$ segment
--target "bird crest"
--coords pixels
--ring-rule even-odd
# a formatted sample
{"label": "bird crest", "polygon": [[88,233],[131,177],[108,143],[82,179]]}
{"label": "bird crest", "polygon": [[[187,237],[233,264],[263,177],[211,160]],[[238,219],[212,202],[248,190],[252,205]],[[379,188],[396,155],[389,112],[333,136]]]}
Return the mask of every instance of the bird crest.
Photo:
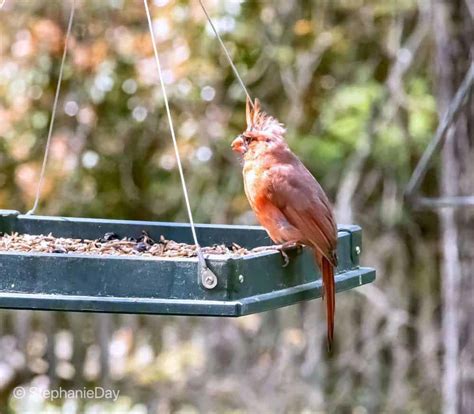
{"label": "bird crest", "polygon": [[283,138],[286,131],[285,126],[275,118],[262,111],[259,99],[257,98],[252,102],[247,96],[246,107],[246,113],[247,131],[250,131],[273,137]]}

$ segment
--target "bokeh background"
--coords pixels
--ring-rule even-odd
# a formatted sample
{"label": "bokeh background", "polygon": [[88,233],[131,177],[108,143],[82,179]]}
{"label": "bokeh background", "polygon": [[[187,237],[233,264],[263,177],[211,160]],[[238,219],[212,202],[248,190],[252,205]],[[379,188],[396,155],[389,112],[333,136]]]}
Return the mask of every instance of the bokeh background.
{"label": "bokeh background", "polygon": [[[238,319],[103,315],[0,311],[0,412],[245,413],[474,413],[473,311],[474,227],[472,208],[418,211],[403,201],[404,190],[412,171],[433,134],[472,59],[474,3],[470,0],[414,0],[392,1],[362,0],[209,0],[205,1],[252,95],[260,98],[265,109],[287,125],[289,143],[331,196],[340,223],[358,223],[364,230],[363,264],[377,268],[376,283],[337,296],[336,346],[333,355],[326,354],[324,309],[321,300]],[[78,0],[59,104],[40,213],[50,215],[176,221],[187,219],[142,1],[129,0]],[[244,96],[196,0],[149,0],[153,21],[196,222],[255,224],[243,191],[240,165],[230,150],[230,141],[244,128]],[[32,205],[44,149],[70,5],[69,1],[7,0],[0,11],[0,207],[26,212]],[[437,155],[421,189],[426,195],[474,194],[474,101],[471,94],[456,127],[452,129],[442,155]],[[45,401],[33,398],[15,399],[11,392],[18,385],[74,389],[101,385],[122,391],[118,402],[77,400]]]}

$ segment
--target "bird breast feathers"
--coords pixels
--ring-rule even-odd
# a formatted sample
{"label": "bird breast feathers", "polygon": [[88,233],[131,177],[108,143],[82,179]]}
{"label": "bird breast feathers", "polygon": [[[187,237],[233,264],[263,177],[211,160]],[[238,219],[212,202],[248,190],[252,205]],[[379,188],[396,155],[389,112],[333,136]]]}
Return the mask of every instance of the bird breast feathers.
{"label": "bird breast feathers", "polygon": [[267,171],[261,169],[255,166],[251,165],[253,163],[246,163],[243,170],[244,182],[245,191],[251,205],[255,208],[258,195],[262,195],[267,193],[265,188],[268,184],[268,175]]}

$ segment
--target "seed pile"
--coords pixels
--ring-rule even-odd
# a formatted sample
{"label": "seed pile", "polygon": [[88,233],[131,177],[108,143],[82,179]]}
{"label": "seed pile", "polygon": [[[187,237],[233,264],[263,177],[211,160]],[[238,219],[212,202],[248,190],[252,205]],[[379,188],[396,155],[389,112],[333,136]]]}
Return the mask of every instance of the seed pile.
{"label": "seed pile", "polygon": [[[70,253],[90,255],[134,256],[155,257],[196,257],[196,246],[165,239],[162,235],[159,241],[151,239],[145,231],[138,239],[128,237],[120,237],[114,233],[106,233],[102,238],[94,240],[55,237],[51,235],[34,235],[13,233],[9,234],[0,234],[0,252],[20,252],[59,253],[65,254]],[[235,255],[242,256],[251,252],[235,243],[229,246],[223,245],[215,245],[201,248],[204,254],[221,255]]]}

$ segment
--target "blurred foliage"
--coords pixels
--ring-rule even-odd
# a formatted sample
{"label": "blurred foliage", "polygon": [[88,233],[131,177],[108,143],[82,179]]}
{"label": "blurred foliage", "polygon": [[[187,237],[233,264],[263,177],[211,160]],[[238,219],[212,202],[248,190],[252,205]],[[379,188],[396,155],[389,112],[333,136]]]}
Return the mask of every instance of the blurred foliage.
{"label": "blurred foliage", "polygon": [[[47,214],[185,220],[181,194],[169,188],[179,188],[169,133],[141,1],[79,2],[61,94],[61,108],[56,121],[52,151],[41,210]],[[224,34],[236,61],[253,94],[261,98],[267,111],[279,117],[288,125],[291,144],[333,195],[336,191],[340,166],[355,149],[365,132],[372,108],[383,94],[385,76],[392,57],[388,47],[395,13],[415,13],[415,3],[406,2],[395,9],[369,3],[358,13],[358,2],[342,2],[340,6],[326,11],[303,1],[295,7],[267,3],[231,1],[215,6],[217,25]],[[197,4],[184,2],[156,2],[154,23],[181,147],[193,200],[201,200],[193,206],[199,220],[225,222],[236,220],[249,208],[243,198],[238,168],[233,165],[228,143],[243,127],[243,95]],[[10,166],[9,173],[2,172],[3,189],[0,204],[24,211],[31,205],[43,151],[63,43],[63,24],[68,11],[66,5],[59,8],[53,3],[34,6],[26,1],[7,6],[1,17],[14,13],[20,18],[6,21],[1,30],[3,64],[1,82],[3,164]],[[413,79],[407,80],[409,115],[408,128],[420,151],[427,142],[435,122],[435,110],[427,77],[418,72]],[[374,137],[373,159],[383,165],[389,161],[391,172],[408,171],[403,126],[391,122]],[[228,184],[226,195],[220,190]],[[296,99],[298,112],[292,106]]]}
{"label": "blurred foliage", "polygon": [[[364,226],[365,246],[364,261],[379,270],[376,285],[338,296],[337,347],[333,359],[324,354],[324,314],[318,302],[235,321],[136,318],[132,328],[123,327],[123,319],[113,321],[110,369],[122,369],[116,383],[125,390],[123,404],[139,404],[175,412],[239,412],[254,408],[259,412],[436,412],[438,407],[439,351],[436,220],[428,214],[415,216],[403,209],[403,188],[437,124],[431,69],[432,50],[424,3],[411,0],[388,2],[374,0],[206,1],[252,95],[260,98],[266,111],[287,124],[289,143],[334,200],[339,222],[353,221]],[[183,199],[142,2],[129,0],[80,1],[78,5],[63,81],[46,180],[40,208],[41,214],[132,219],[186,221]],[[255,224],[244,194],[239,163],[230,151],[230,142],[244,127],[244,96],[196,1],[150,0],[156,34],[193,208],[197,222]],[[69,3],[60,1],[40,2],[7,0],[0,14],[0,207],[27,211],[33,204],[61,57]],[[75,345],[89,349],[77,352],[94,361],[93,346],[105,346],[90,333],[89,339],[75,339]],[[112,351],[116,335],[130,345],[120,355]],[[432,175],[423,188],[428,193],[436,192],[436,177]],[[21,381],[30,381],[36,371],[24,367]],[[81,323],[90,329],[97,321],[90,316],[82,316]],[[74,331],[74,324],[66,318],[61,327]],[[5,322],[18,317],[16,313],[3,313]],[[257,397],[256,389],[269,397],[263,401]],[[63,379],[59,381],[74,385],[74,378]],[[137,360],[144,351],[146,363]],[[203,399],[208,392],[214,402]],[[37,357],[48,361],[47,353]]]}

